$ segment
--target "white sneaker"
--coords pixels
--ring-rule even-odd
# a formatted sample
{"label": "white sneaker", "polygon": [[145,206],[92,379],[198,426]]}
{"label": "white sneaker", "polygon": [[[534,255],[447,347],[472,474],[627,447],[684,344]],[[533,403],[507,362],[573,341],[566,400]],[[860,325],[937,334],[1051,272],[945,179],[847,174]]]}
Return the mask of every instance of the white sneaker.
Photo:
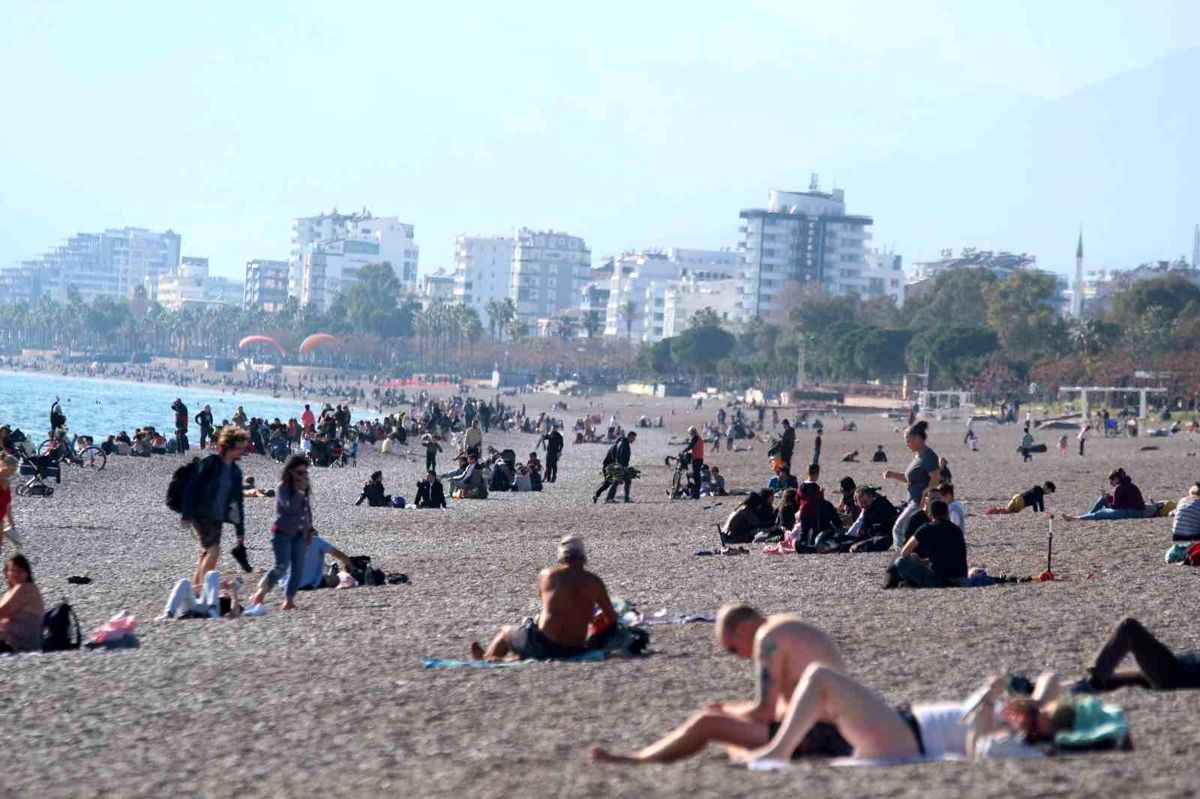
{"label": "white sneaker", "polygon": [[24,535],[14,526],[6,530],[4,534],[7,538],[13,542],[13,544],[19,548],[24,545]]}

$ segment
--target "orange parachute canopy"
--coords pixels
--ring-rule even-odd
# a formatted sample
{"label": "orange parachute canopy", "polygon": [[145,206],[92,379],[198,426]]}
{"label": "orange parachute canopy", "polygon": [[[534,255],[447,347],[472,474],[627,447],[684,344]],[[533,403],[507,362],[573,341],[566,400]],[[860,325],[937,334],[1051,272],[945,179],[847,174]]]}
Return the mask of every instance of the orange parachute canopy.
{"label": "orange parachute canopy", "polygon": [[335,336],[325,333],[315,333],[305,338],[299,348],[299,353],[302,355],[308,354],[314,348],[320,345],[329,344],[340,344],[340,342]]}
{"label": "orange parachute canopy", "polygon": [[251,335],[243,338],[239,343],[238,347],[241,349],[253,344],[268,344],[276,348],[281,356],[286,354],[283,348],[278,341],[270,337],[262,335]]}

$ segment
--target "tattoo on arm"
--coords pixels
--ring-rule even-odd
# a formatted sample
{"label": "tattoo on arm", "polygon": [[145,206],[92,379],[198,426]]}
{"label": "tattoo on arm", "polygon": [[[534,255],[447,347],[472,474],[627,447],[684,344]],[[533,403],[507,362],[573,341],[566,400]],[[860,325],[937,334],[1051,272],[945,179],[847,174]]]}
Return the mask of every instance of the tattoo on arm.
{"label": "tattoo on arm", "polygon": [[758,656],[759,666],[758,681],[757,704],[760,709],[765,709],[774,691],[773,684],[774,678],[772,674],[772,663],[777,647],[774,641],[767,640],[762,643]]}

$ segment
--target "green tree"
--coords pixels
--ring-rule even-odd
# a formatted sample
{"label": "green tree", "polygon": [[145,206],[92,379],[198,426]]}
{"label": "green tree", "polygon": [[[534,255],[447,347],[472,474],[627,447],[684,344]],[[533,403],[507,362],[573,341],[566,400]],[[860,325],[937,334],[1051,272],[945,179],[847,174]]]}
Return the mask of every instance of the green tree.
{"label": "green tree", "polygon": [[672,358],[679,367],[692,373],[698,381],[702,376],[714,373],[717,363],[731,353],[736,345],[736,339],[732,334],[718,326],[704,325],[705,326],[690,327],[678,336],[673,338],[670,346]]}
{"label": "green tree", "polygon": [[362,266],[353,282],[338,296],[334,306],[344,310],[344,322],[353,330],[386,338],[407,336],[412,334],[412,311],[410,307],[398,305],[402,287],[389,262]]}
{"label": "green tree", "polygon": [[1065,348],[1068,329],[1055,308],[1056,280],[1054,276],[1034,270],[1017,270],[1007,280],[990,283],[983,291],[987,309],[986,316],[988,326],[997,333],[1003,348],[1028,364],[1041,354],[1058,352]]}
{"label": "green tree", "polygon": [[903,313],[910,327],[923,328],[938,325],[979,325],[987,306],[984,293],[987,288],[999,281],[991,271],[980,268],[950,270],[931,280],[929,286],[915,296],[906,300]]}
{"label": "green tree", "polygon": [[1124,291],[1116,295],[1112,302],[1109,319],[1121,325],[1131,325],[1152,311],[1157,314],[1164,314],[1172,320],[1180,316],[1195,316],[1200,305],[1200,288],[1181,275],[1173,274],[1162,277],[1138,281]]}
{"label": "green tree", "polygon": [[639,348],[638,359],[638,365],[642,371],[664,379],[671,379],[678,372],[673,358],[671,347],[674,338],[664,338],[652,344],[644,344]]}
{"label": "green tree", "polygon": [[927,357],[931,366],[956,385],[964,385],[973,368],[979,366],[985,358],[999,349],[999,341],[996,332],[985,326],[948,325],[943,327],[933,327],[915,334],[907,351],[909,366],[913,371],[922,370]]}

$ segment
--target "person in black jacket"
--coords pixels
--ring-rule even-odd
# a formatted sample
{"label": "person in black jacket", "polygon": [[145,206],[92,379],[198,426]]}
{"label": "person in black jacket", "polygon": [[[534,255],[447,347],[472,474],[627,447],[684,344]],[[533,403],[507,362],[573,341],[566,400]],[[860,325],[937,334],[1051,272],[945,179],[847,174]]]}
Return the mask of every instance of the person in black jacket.
{"label": "person in black jacket", "polygon": [[213,416],[210,405],[206,404],[202,410],[193,418],[199,427],[199,446],[202,451],[207,447],[208,442],[213,436]]}
{"label": "person in black jacket", "polygon": [[629,432],[618,439],[611,447],[606,455],[603,467],[605,481],[597,490],[593,497],[593,503],[597,502],[601,494],[607,490],[606,504],[615,502],[617,486],[624,485],[624,499],[626,503],[631,502],[630,493],[632,478],[630,471],[629,464],[631,457],[631,446],[636,440],[636,432]]}
{"label": "person in black jacket", "polygon": [[546,458],[543,476],[544,481],[550,483],[556,483],[558,462],[564,446],[564,439],[556,424],[543,438],[546,448]]}
{"label": "person in black jacket", "polygon": [[855,502],[862,511],[847,532],[849,546],[854,551],[886,551],[892,545],[892,530],[900,511],[889,500],[875,488],[868,485],[857,486],[855,493]]}
{"label": "person in black jacket", "polygon": [[382,471],[376,471],[371,474],[368,482],[364,484],[361,495],[354,505],[361,505],[365,499],[370,507],[380,507],[391,506],[392,496],[386,494],[382,479]]}
{"label": "person in black jacket", "polygon": [[447,508],[443,484],[438,479],[435,471],[429,469],[424,480],[418,483],[415,504],[416,508]]}
{"label": "person in black jacket", "polygon": [[187,436],[190,418],[188,408],[183,402],[181,398],[177,398],[172,404],[171,409],[174,413],[174,426],[176,441],[176,451],[179,453],[186,453],[189,447]]}
{"label": "person in black jacket", "polygon": [[788,419],[783,419],[782,424],[784,429],[780,440],[778,444],[778,456],[790,470],[795,445],[796,435],[795,430],[791,425]]}
{"label": "person in black jacket", "polygon": [[238,542],[231,553],[245,572],[252,571],[247,559],[244,541],[243,475],[237,462],[245,451],[249,438],[245,431],[232,426],[223,428],[218,435],[217,451],[199,460],[184,490],[180,524],[193,527],[200,549],[197,568],[193,585],[201,586],[204,575],[218,567],[222,528],[225,523],[234,525]]}

